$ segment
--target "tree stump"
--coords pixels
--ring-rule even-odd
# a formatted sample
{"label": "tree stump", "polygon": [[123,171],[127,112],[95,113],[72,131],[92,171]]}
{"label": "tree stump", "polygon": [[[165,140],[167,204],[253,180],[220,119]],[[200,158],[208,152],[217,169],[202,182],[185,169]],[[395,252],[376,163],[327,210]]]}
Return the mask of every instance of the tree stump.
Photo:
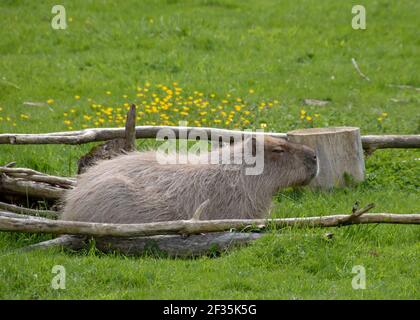
{"label": "tree stump", "polygon": [[329,189],[335,187],[341,187],[346,186],[351,182],[358,182],[363,181],[365,171],[363,151],[359,127],[334,127],[332,128],[316,128],[296,130],[287,133],[289,141],[303,144],[313,148],[316,152],[318,158],[319,170],[318,175],[310,183],[310,187]]}

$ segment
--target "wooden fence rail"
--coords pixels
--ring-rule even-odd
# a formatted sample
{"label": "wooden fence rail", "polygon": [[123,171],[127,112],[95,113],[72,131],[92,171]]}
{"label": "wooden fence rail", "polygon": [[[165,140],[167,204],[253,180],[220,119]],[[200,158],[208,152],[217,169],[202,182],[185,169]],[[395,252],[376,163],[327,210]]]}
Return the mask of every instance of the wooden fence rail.
{"label": "wooden fence rail", "polygon": [[[75,145],[80,144],[103,141],[120,138],[125,138],[125,128],[94,128],[78,131],[73,131],[38,134],[10,134],[8,133],[0,134],[0,144],[71,144]],[[253,134],[260,135],[260,134],[283,138],[287,138],[287,133],[261,132],[242,131],[213,128],[197,127],[161,126],[136,126],[135,135],[137,139],[142,138],[155,138],[160,130],[172,131],[177,138],[187,137],[191,133],[201,134],[205,133],[209,140],[218,140],[221,138],[228,141],[248,135]],[[361,137],[363,148],[370,151],[381,148],[420,148],[420,135],[367,135]]]}

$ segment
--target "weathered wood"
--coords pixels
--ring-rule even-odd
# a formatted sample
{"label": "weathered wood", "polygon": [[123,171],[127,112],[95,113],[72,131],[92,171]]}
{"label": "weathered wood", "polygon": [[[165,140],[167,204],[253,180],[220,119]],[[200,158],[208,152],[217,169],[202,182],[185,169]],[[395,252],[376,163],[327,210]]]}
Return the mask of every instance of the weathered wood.
{"label": "weathered wood", "polygon": [[212,253],[221,252],[248,244],[250,242],[259,239],[263,234],[256,233],[215,232],[217,233],[202,234],[186,236],[178,235],[160,235],[145,237],[132,237],[128,238],[114,237],[103,237],[89,238],[85,236],[64,235],[51,240],[44,241],[39,243],[24,247],[20,250],[25,252],[40,249],[46,249],[54,247],[68,248],[74,250],[86,249],[89,245],[89,239],[93,240],[96,248],[104,253],[116,252],[128,255],[142,255],[148,253],[162,255],[170,257],[189,257],[200,256]]}
{"label": "weathered wood", "polygon": [[40,221],[48,221],[50,220],[46,218],[41,216],[35,216],[22,214],[18,214],[13,212],[5,211],[0,211],[0,217],[14,218],[19,219],[29,220]]}
{"label": "weathered wood", "polygon": [[[0,144],[81,144],[93,142],[104,141],[121,138],[125,139],[125,128],[93,128],[79,131],[60,132],[39,134],[0,134]],[[240,138],[245,135],[266,134],[277,137],[286,138],[286,133],[260,133],[212,128],[198,127],[163,126],[136,126],[136,139],[143,138],[155,138],[160,130],[172,130],[177,138],[184,133],[187,135],[192,131],[202,133],[206,133],[209,139],[212,137],[218,141],[220,136],[227,139]]]}
{"label": "weathered wood", "polygon": [[263,235],[259,233],[214,232],[216,233],[196,234],[187,236],[177,235],[159,235],[147,237],[124,238],[118,237],[100,237],[94,238],[96,248],[104,252],[118,252],[130,255],[140,255],[148,252],[162,254],[172,257],[182,257],[199,256],[215,252],[220,252],[248,244],[250,242],[258,239]]}
{"label": "weathered wood", "polygon": [[[125,139],[125,128],[92,128],[79,131],[73,131],[37,134],[0,134],[0,144],[81,144],[95,142],[106,141],[114,139]],[[213,133],[213,138],[218,140],[220,137],[231,140],[252,134],[260,134],[283,138],[287,138],[287,133],[275,133],[271,132],[263,133],[259,132],[255,133],[243,131],[200,127],[157,126],[136,126],[136,139],[143,138],[156,138],[157,133],[161,130],[172,130],[178,139],[180,136],[180,132],[185,131],[187,136],[192,131],[200,133],[206,133],[210,141],[211,135]],[[375,148],[420,148],[420,135],[368,135],[361,138],[364,149],[369,149],[371,145]]]}
{"label": "weathered wood", "polygon": [[252,228],[258,229],[262,229],[268,226],[272,226],[276,228],[290,227],[330,227],[357,224],[387,223],[398,224],[420,224],[420,214],[405,214],[375,213],[349,218],[352,215],[336,215],[316,217],[289,218],[273,219],[241,219],[219,220],[205,220],[201,221],[187,220],[138,224],[120,224],[98,223],[80,222],[55,220],[47,220],[33,217],[33,219],[22,219],[0,216],[0,231],[12,231],[37,233],[70,234],[96,236],[129,237],[148,236],[166,234],[198,234],[203,233],[228,231],[232,229],[240,230]]}
{"label": "weathered wood", "polygon": [[362,136],[362,140],[363,148],[369,152],[373,152],[377,149],[392,148],[420,148],[420,135],[386,135],[382,136],[374,135],[365,135],[367,136]]}
{"label": "weathered wood", "polygon": [[0,202],[0,209],[19,214],[24,215],[37,216],[44,217],[52,219],[56,219],[59,215],[57,211],[45,210],[39,210],[31,209],[6,203],[2,202]]}
{"label": "weathered wood", "polygon": [[37,182],[12,178],[3,173],[4,174],[0,174],[0,191],[3,193],[15,194],[24,195],[35,198],[52,199],[57,199],[61,198],[64,194],[66,189],[57,186],[53,186],[42,182]]}
{"label": "weathered wood", "polygon": [[136,150],[136,125],[135,127],[136,121],[136,105],[132,104],[129,111],[128,110],[127,117],[125,127],[125,145],[124,150],[128,152],[131,152]]}
{"label": "weathered wood", "polygon": [[318,159],[319,171],[317,176],[311,181],[310,186],[312,187],[329,189],[329,188],[345,186],[348,181],[345,175],[350,175],[355,182],[364,180],[364,158],[359,128],[349,127],[336,127],[334,128],[316,128],[296,130],[288,133],[288,139],[293,142],[300,143],[312,147],[316,152]]}
{"label": "weathered wood", "polygon": [[83,236],[67,235],[63,235],[56,238],[31,245],[24,247],[18,250],[21,251],[26,252],[39,249],[46,249],[56,247],[68,248],[69,249],[78,250],[82,249],[86,247],[85,241],[87,237]]}

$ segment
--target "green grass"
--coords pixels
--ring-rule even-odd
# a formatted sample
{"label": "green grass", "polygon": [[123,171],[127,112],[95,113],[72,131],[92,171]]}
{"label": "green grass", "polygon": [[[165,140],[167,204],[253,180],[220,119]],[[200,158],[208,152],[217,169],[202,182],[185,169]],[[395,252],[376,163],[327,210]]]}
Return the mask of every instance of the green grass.
{"label": "green grass", "polygon": [[[48,132],[69,129],[64,119],[70,119],[73,129],[81,129],[84,123],[83,115],[95,115],[90,101],[115,108],[133,100],[141,106],[141,99],[135,95],[137,87],[149,82],[154,93],[156,83],[170,86],[175,81],[183,88],[186,97],[198,91],[216,107],[230,94],[226,109],[232,108],[233,98],[241,97],[244,109],[251,111],[249,124],[244,126],[235,119],[230,125],[213,123],[215,115],[209,116],[207,125],[222,127],[258,128],[265,123],[269,130],[282,132],[307,126],[359,126],[363,134],[415,134],[420,132],[419,92],[411,89],[397,89],[388,84],[405,84],[420,87],[419,21],[420,3],[416,1],[364,1],[367,13],[367,31],[358,31],[351,29],[351,1],[316,0],[282,1],[229,1],[213,0],[191,1],[62,1],[71,20],[67,30],[57,31],[50,28],[52,1],[0,1],[0,132]],[[416,226],[382,225],[366,225],[330,229],[334,236],[329,242],[322,237],[326,230],[288,229],[270,233],[250,246],[213,258],[208,257],[190,260],[104,255],[93,250],[76,253],[53,250],[23,254],[13,250],[51,236],[0,233],[0,297],[16,299],[97,298],[198,298],[337,299],[368,298],[381,299],[420,298],[420,228]],[[349,212],[354,201],[377,203],[374,212],[419,213],[420,150],[379,150],[366,160],[367,179],[360,185],[323,193],[304,190],[284,190],[275,199],[274,216],[307,216]],[[2,146],[0,150],[0,163],[15,161],[20,165],[58,175],[74,175],[78,158],[92,146]],[[67,273],[66,290],[51,289],[52,267],[57,264],[65,266]],[[354,265],[363,265],[366,269],[366,290],[354,290],[351,285]],[[301,103],[305,97],[332,101],[326,107],[308,107]],[[170,113],[171,122],[202,120],[192,111],[188,117]],[[355,58],[362,70],[372,81],[364,81],[354,70],[350,58]],[[42,107],[25,106],[23,101],[43,102],[54,99],[52,104]],[[260,102],[280,101],[266,110],[257,109]],[[310,121],[300,118],[301,109],[314,118]],[[138,121],[140,125],[157,119],[146,116]],[[118,126],[114,120],[101,126]]]}

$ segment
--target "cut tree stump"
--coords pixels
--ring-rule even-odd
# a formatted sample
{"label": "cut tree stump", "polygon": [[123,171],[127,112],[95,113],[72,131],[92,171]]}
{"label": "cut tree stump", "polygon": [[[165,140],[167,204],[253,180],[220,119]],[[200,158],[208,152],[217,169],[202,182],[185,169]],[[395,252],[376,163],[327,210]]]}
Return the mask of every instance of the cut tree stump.
{"label": "cut tree stump", "polygon": [[365,169],[363,150],[359,128],[355,127],[335,127],[331,128],[314,128],[297,130],[286,133],[289,141],[303,144],[315,149],[318,158],[319,170],[317,177],[314,178],[310,184],[311,187],[327,189],[346,186],[350,180],[357,182],[363,181]]}

